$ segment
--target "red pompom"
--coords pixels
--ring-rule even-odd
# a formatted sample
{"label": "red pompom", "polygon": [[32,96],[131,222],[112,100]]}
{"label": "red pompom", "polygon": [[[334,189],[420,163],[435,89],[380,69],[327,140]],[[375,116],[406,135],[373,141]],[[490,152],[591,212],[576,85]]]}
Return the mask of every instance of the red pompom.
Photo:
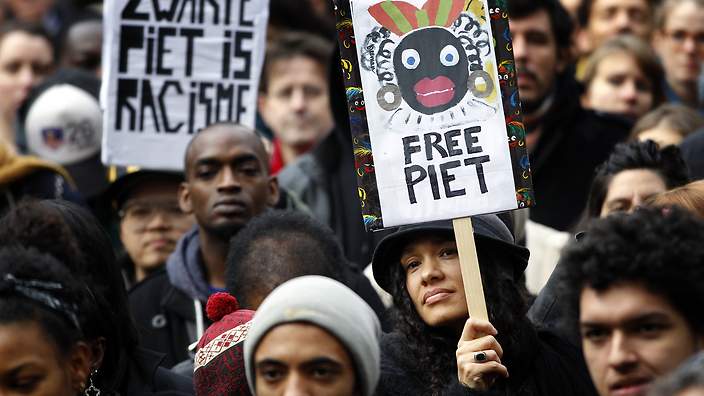
{"label": "red pompom", "polygon": [[227,315],[238,310],[239,306],[237,299],[228,293],[223,292],[219,292],[210,296],[207,302],[206,308],[206,312],[209,319],[214,322],[218,321]]}

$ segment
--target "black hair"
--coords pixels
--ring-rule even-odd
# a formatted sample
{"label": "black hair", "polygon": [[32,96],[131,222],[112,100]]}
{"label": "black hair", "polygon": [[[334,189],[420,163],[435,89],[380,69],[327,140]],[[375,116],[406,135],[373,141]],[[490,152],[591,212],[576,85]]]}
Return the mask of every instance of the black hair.
{"label": "black hair", "polygon": [[617,174],[626,170],[643,169],[652,170],[661,176],[667,188],[670,189],[684,185],[690,181],[687,167],[681,155],[679,148],[675,146],[669,146],[662,149],[653,141],[648,140],[643,142],[631,142],[617,144],[608,159],[596,169],[596,173],[589,192],[586,214],[587,219],[599,217],[612,179]]}
{"label": "black hair", "polygon": [[704,335],[704,318],[701,314],[701,308],[704,304],[704,266],[704,245],[701,240],[704,235],[704,222],[680,208],[665,209],[657,208],[641,208],[630,214],[621,213],[596,220],[588,227],[582,238],[566,248],[562,256],[564,271],[559,283],[562,294],[569,302],[568,327],[575,331],[579,314],[579,301],[582,291],[587,287],[600,292],[624,283],[634,283],[642,285],[648,291],[664,298],[683,316],[697,334]]}
{"label": "black hair", "polygon": [[113,376],[118,370],[121,355],[133,353],[138,341],[137,331],[129,311],[129,306],[123,281],[109,237],[94,217],[86,210],[70,202],[54,200],[43,201],[23,201],[0,220],[0,239],[5,243],[11,242],[38,249],[55,257],[76,277],[85,283],[96,300],[97,310],[81,324],[87,339],[94,340],[105,337],[105,356],[97,377],[98,387],[108,389],[116,385],[109,382],[118,379]]}
{"label": "black hair", "polygon": [[[596,0],[580,0],[580,3],[577,9],[577,20],[581,28],[586,28],[590,21],[591,13],[593,6]],[[651,11],[651,19],[654,13],[654,8],[657,2],[656,0],[646,0]]]}
{"label": "black hair", "polygon": [[258,151],[260,150],[266,157],[261,159],[264,163],[267,174],[270,172],[268,155],[264,144],[261,140],[262,136],[259,131],[237,123],[229,121],[218,121],[207,126],[198,131],[196,135],[194,135],[188,143],[184,152],[184,162],[183,173],[185,180],[189,180],[189,159],[194,142],[202,135],[211,131],[223,129],[228,129],[240,131],[247,131],[257,138],[259,143]]}
{"label": "black hair", "polygon": [[518,19],[527,17],[542,10],[546,11],[549,16],[552,32],[558,48],[558,55],[568,52],[572,45],[572,35],[574,27],[571,19],[566,9],[562,5],[559,0],[508,0],[508,13],[510,19]]}
{"label": "black hair", "polygon": [[307,275],[319,275],[329,277],[345,283],[342,269],[348,264],[332,230],[304,214],[295,212],[272,210],[252,219],[231,241],[226,262],[226,284],[228,292],[236,297],[243,308],[256,309],[256,303],[271,292],[277,286],[292,278]]}
{"label": "black hair", "polygon": [[287,0],[270,0],[269,7],[270,12],[268,24],[277,29],[287,31],[297,31],[309,33],[330,40],[335,39],[335,29],[334,18],[331,9],[329,19],[324,18],[315,12],[312,5],[309,0],[299,0],[295,1]]}
{"label": "black hair", "polygon": [[2,25],[0,25],[0,43],[3,41],[6,35],[17,32],[21,32],[33,36],[38,36],[44,38],[49,44],[54,51],[53,40],[49,34],[41,25],[14,20],[10,21],[3,21]]}
{"label": "black hair", "polygon": [[[392,295],[395,308],[396,330],[406,338],[410,355],[402,363],[407,365],[406,369],[422,379],[427,386],[421,394],[438,395],[453,380],[449,375],[457,372],[456,359],[457,341],[460,335],[448,333],[447,329],[432,327],[426,324],[417,312],[406,287],[406,276],[399,261],[389,264],[392,279],[390,294]],[[534,331],[525,316],[528,308],[527,302],[524,295],[518,286],[513,267],[508,261],[516,259],[506,252],[498,249],[493,245],[477,243],[477,249],[481,273],[490,321],[498,331],[497,339],[504,351],[503,364],[510,368],[511,362],[525,356],[521,356],[525,338]],[[500,379],[494,387],[505,386]],[[454,240],[454,236],[448,233],[446,237]]]}
{"label": "black hair", "polygon": [[[49,339],[63,356],[67,355],[75,344],[83,339],[81,329],[76,327],[73,320],[82,318],[87,311],[94,310],[85,285],[76,279],[52,256],[44,254],[33,248],[26,248],[19,245],[7,245],[0,248],[0,273],[3,277],[0,281],[0,324],[7,325],[18,323],[36,322]],[[52,307],[38,299],[29,297],[14,288],[15,282],[48,282],[60,285],[60,289],[55,289],[45,293],[60,302],[61,307]],[[5,278],[12,277],[10,281]]]}

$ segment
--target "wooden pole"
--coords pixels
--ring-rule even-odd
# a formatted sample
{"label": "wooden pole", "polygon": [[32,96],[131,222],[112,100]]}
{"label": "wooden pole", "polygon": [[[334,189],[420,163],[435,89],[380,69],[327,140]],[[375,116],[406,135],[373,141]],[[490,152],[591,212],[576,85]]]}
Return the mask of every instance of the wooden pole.
{"label": "wooden pole", "polygon": [[484,320],[488,320],[488,316],[484,294],[475,241],[472,222],[470,217],[453,219],[453,226],[459,255],[460,265],[464,286],[468,309],[470,317]]}

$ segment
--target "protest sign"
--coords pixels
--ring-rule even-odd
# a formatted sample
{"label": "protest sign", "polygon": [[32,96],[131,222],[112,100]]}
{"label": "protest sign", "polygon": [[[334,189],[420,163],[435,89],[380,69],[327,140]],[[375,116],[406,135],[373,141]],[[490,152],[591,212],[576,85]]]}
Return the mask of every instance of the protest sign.
{"label": "protest sign", "polygon": [[413,223],[452,219],[470,316],[488,320],[471,219],[467,216],[499,212],[528,207],[534,204],[530,170],[521,115],[505,0],[335,0],[342,70],[346,90],[363,219],[368,230]]}
{"label": "protest sign", "polygon": [[506,13],[500,0],[350,0],[337,2],[338,29],[341,46],[342,64],[349,101],[350,121],[353,137],[364,220],[369,230],[391,226],[505,211],[531,206],[533,202],[529,163],[525,146],[525,132],[521,120]]}
{"label": "protest sign", "polygon": [[257,89],[264,56],[266,27],[268,16],[268,0],[210,0],[206,1],[176,0],[161,1],[109,0],[104,4],[104,19],[105,23],[103,84],[101,100],[104,111],[104,126],[102,159],[104,163],[114,165],[131,165],[161,169],[182,169],[184,148],[196,132],[208,125],[218,121],[231,121],[253,127],[255,122]]}

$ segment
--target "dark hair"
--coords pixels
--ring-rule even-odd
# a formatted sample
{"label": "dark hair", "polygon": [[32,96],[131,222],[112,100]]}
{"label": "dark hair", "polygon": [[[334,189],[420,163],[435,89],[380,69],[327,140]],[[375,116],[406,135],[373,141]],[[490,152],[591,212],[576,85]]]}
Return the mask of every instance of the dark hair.
{"label": "dark hair", "polygon": [[588,219],[599,217],[611,181],[616,174],[626,170],[643,169],[651,170],[661,176],[667,188],[671,189],[688,183],[689,179],[687,168],[678,147],[670,146],[660,149],[655,142],[648,140],[643,142],[631,142],[617,144],[608,159],[597,168],[595,177],[592,183],[588,199],[586,215]]}
{"label": "dark hair", "polygon": [[339,244],[335,238],[332,230],[304,214],[295,212],[272,210],[252,219],[231,241],[226,262],[226,284],[228,292],[236,297],[243,308],[256,309],[259,302],[275,288],[288,280],[305,275],[319,275],[329,277],[344,283],[343,267],[348,265]]}
{"label": "dark hair", "polygon": [[53,200],[43,201],[24,201],[0,220],[0,239],[5,243],[11,242],[34,248],[55,257],[74,275],[85,283],[95,298],[98,309],[81,324],[88,339],[95,340],[101,337],[105,338],[105,356],[97,378],[100,388],[109,388],[116,385],[108,382],[116,379],[121,354],[133,352],[138,340],[137,332],[129,311],[127,297],[119,267],[109,238],[96,219],[86,210],[70,202]]}
{"label": "dark hair", "polygon": [[335,31],[334,18],[331,11],[329,19],[324,18],[315,12],[310,0],[299,0],[295,1],[287,0],[270,0],[269,5],[269,18],[268,22],[269,26],[285,32],[282,35],[288,34],[284,31],[298,31],[314,35],[331,40],[335,38]]}
{"label": "dark hair", "polygon": [[699,112],[688,106],[674,103],[665,103],[641,117],[634,126],[631,133],[630,139],[635,140],[643,132],[657,127],[663,125],[682,136],[682,140],[688,135],[694,132],[704,125],[704,117]]}
{"label": "dark hair", "polygon": [[704,222],[679,208],[662,209],[658,208],[640,208],[631,214],[620,213],[596,220],[588,227],[582,238],[565,249],[561,265],[565,268],[560,284],[563,295],[568,299],[570,327],[575,326],[579,315],[579,300],[583,289],[588,287],[601,292],[624,283],[638,283],[650,292],[666,299],[687,321],[696,333],[704,335],[704,318],[701,314],[701,308],[704,304],[704,269],[701,264],[704,260]]}
{"label": "dark hair", "polygon": [[219,121],[208,125],[200,130],[198,132],[187,144],[184,154],[184,160],[183,175],[186,182],[189,178],[189,159],[194,142],[202,135],[206,133],[210,133],[212,131],[222,129],[229,129],[239,131],[251,132],[252,135],[258,138],[260,147],[256,148],[268,157],[262,158],[267,174],[270,172],[268,155],[263,142],[261,141],[262,137],[260,133],[255,129],[230,121]]}
{"label": "dark hair", "polygon": [[[442,389],[452,380],[448,375],[456,372],[456,364],[457,334],[448,334],[446,329],[432,327],[426,324],[417,312],[406,288],[406,275],[401,266],[399,258],[398,263],[389,263],[391,274],[391,293],[395,307],[396,329],[408,340],[406,344],[411,354],[402,364],[408,364],[405,368],[421,378],[427,386],[421,394],[441,394]],[[521,341],[532,328],[525,316],[528,308],[527,302],[517,285],[513,267],[506,262],[515,258],[491,245],[477,243],[477,249],[481,273],[490,321],[498,331],[497,339],[504,351],[503,364],[510,367],[511,361],[520,357]],[[455,239],[451,234],[446,234],[447,239]]]}
{"label": "dark hair", "polygon": [[49,33],[40,25],[14,20],[9,21],[3,21],[0,25],[0,46],[7,35],[18,32],[27,34],[27,35],[40,37],[46,40],[52,50],[52,58],[55,63],[58,57],[58,52],[53,40]]}
{"label": "dark hair", "polygon": [[[593,6],[596,0],[580,0],[580,3],[577,9],[577,19],[579,24],[581,28],[586,28],[589,23]],[[656,0],[646,0],[651,11],[651,19],[654,13],[653,7],[654,8],[657,2]]]}
{"label": "dark hair", "polygon": [[267,92],[269,83],[271,68],[277,61],[287,61],[295,57],[303,57],[308,58],[318,63],[321,68],[321,79],[327,81],[328,69],[333,52],[333,46],[329,41],[310,33],[290,31],[282,33],[279,37],[273,39],[267,46],[264,69],[261,75],[261,79],[259,88],[259,92]]}
{"label": "dark hair", "polygon": [[[62,355],[67,355],[73,346],[84,337],[81,331],[73,322],[74,318],[81,322],[81,318],[86,311],[92,309],[86,288],[69,273],[62,264],[50,255],[41,253],[35,249],[14,245],[0,247],[0,273],[3,277],[0,281],[0,324],[5,325],[26,322],[36,322]],[[58,301],[62,307],[52,307],[37,298],[29,297],[15,289],[16,282],[42,282],[58,284],[60,288],[41,292]],[[5,278],[11,275],[11,279]]]}
{"label": "dark hair", "polygon": [[521,19],[543,10],[547,12],[549,16],[552,32],[558,48],[558,55],[570,51],[572,44],[573,23],[566,9],[562,5],[559,0],[508,0],[508,13],[510,19]]}

